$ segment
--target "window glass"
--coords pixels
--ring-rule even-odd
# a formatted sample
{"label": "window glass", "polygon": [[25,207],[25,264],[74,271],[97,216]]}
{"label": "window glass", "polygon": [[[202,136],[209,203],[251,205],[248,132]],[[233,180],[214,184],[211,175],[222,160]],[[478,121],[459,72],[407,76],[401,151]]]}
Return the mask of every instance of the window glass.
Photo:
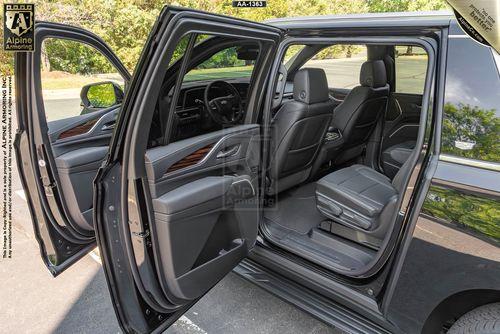
{"label": "window glass", "polygon": [[367,60],[367,50],[365,45],[334,45],[323,49],[305,63],[302,67],[322,68],[325,72],[327,77],[329,88],[345,89],[351,89],[359,85],[359,76],[362,64]]}
{"label": "window glass", "polygon": [[[150,147],[173,142],[220,130],[224,128],[243,123],[247,97],[250,85],[249,81],[260,52],[259,45],[251,40],[242,39],[237,40],[219,36],[192,33],[179,40],[166,74],[164,83],[158,101],[158,109],[154,116],[150,133]],[[182,78],[179,90],[177,84],[181,62],[186,62],[190,68]],[[203,43],[209,43],[208,39],[218,39],[208,47]],[[195,37],[193,50],[187,48]],[[175,103],[174,115],[170,115],[171,107]],[[212,49],[214,45],[220,45],[216,51]],[[183,59],[189,55],[189,60]],[[196,57],[196,63],[192,63]]]}
{"label": "window glass", "polygon": [[283,61],[283,62],[287,68],[288,69],[291,64],[292,63],[294,58],[305,48],[305,45],[301,45],[297,44],[298,45],[290,45],[287,49],[284,56]]}
{"label": "window glass", "polygon": [[448,61],[446,73],[445,96],[444,115],[442,133],[442,153],[450,154],[467,158],[496,162],[500,162],[500,80],[499,71],[491,49],[481,45],[469,38],[450,38],[448,46]]}
{"label": "window glass", "polygon": [[395,90],[397,93],[418,94],[423,94],[428,58],[427,54],[423,48],[414,46],[395,46],[395,75],[396,85]]}
{"label": "window glass", "polygon": [[248,60],[240,59],[237,47],[230,47],[216,53],[187,73],[183,81],[211,80],[215,80],[233,78],[239,78],[250,77],[252,72],[255,60]]}
{"label": "window glass", "polygon": [[109,60],[97,50],[90,46],[79,42],[64,39],[48,38],[43,41],[41,53],[41,79],[43,99],[47,122],[72,117],[97,111],[121,103],[124,80]]}

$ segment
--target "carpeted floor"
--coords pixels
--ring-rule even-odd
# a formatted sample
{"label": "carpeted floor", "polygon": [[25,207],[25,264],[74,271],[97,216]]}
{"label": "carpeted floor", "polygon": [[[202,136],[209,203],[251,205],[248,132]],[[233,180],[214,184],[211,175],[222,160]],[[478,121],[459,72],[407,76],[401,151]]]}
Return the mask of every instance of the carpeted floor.
{"label": "carpeted floor", "polygon": [[273,207],[266,208],[264,215],[267,219],[287,229],[289,229],[301,234],[306,234],[313,228],[320,224],[326,218],[316,209],[315,185],[315,181],[290,190],[279,195],[277,202]]}

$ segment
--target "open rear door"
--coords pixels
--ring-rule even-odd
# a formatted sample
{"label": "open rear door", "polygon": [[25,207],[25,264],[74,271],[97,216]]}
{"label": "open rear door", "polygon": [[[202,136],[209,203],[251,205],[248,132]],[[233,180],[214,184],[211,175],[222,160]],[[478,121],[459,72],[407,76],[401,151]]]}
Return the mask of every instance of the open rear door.
{"label": "open rear door", "polygon": [[[281,30],[267,25],[201,12],[167,7],[160,16],[150,35],[123,106],[107,164],[100,170],[95,182],[95,218],[98,242],[113,302],[122,328],[127,333],[162,332],[241,261],[255,244],[260,214],[261,146],[261,126],[257,124],[258,114],[263,111],[268,79],[278,46],[283,34]],[[209,73],[192,69],[202,69],[236,50],[242,65],[222,75],[220,67]],[[221,113],[221,126],[210,128],[211,120],[202,118],[218,108]],[[210,91],[211,84],[220,85],[214,92],[222,95],[202,105],[203,90]],[[221,87],[228,84],[240,92],[220,93]],[[194,135],[187,136],[193,129],[193,120],[201,120]],[[220,82],[221,76],[227,81],[223,86]],[[153,137],[159,131],[160,137]]]}
{"label": "open rear door", "polygon": [[[98,37],[89,31],[65,25],[42,22],[35,25],[35,52],[16,52],[15,57],[17,122],[18,126],[14,144],[19,173],[29,206],[35,233],[44,262],[54,276],[60,273],[95,247],[92,200],[93,196],[92,182],[107,153],[113,131],[113,125],[120,109],[123,92],[121,86],[129,81],[130,75],[108,46]],[[86,98],[97,91],[107,93],[110,99],[99,104]],[[102,76],[114,78],[105,83]],[[81,61],[92,56],[94,61]],[[99,92],[93,96],[100,98]]]}

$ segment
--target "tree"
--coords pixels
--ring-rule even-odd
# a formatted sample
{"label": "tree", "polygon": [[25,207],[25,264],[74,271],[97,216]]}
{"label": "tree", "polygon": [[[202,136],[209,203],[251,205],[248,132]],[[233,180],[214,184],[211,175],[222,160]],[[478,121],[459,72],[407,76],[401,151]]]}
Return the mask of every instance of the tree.
{"label": "tree", "polygon": [[[130,71],[134,69],[151,28],[161,10],[165,4],[193,8],[215,13],[220,13],[256,21],[264,21],[271,18],[298,16],[398,11],[433,10],[446,8],[445,0],[304,0],[300,1],[280,0],[269,0],[266,8],[233,8],[231,2],[227,0],[178,0],[167,2],[163,0],[63,0],[57,1],[35,0],[36,8],[36,20],[50,21],[82,27],[94,32],[106,41]],[[0,68],[3,74],[12,74],[13,70],[12,54],[0,51]],[[50,64],[45,58],[43,64]],[[350,53],[354,50],[345,50]]]}
{"label": "tree", "polygon": [[[489,110],[481,109],[477,106],[473,106],[461,104],[455,105],[447,103],[444,108],[444,113],[442,135],[442,147],[444,152],[473,159],[477,159],[500,162],[500,117],[497,117],[494,109]],[[460,141],[474,143],[474,147],[469,150],[464,150],[460,149],[455,146],[455,141]]]}

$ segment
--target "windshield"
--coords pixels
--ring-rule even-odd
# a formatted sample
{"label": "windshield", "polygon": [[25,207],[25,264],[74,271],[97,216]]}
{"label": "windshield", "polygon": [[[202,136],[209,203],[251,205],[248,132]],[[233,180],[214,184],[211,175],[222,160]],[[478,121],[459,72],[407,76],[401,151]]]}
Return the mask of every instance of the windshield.
{"label": "windshield", "polygon": [[239,78],[250,77],[254,66],[255,60],[243,60],[238,58],[237,47],[231,47],[222,50],[216,53],[193,69],[186,74],[184,81],[212,80],[216,80],[232,78]]}

